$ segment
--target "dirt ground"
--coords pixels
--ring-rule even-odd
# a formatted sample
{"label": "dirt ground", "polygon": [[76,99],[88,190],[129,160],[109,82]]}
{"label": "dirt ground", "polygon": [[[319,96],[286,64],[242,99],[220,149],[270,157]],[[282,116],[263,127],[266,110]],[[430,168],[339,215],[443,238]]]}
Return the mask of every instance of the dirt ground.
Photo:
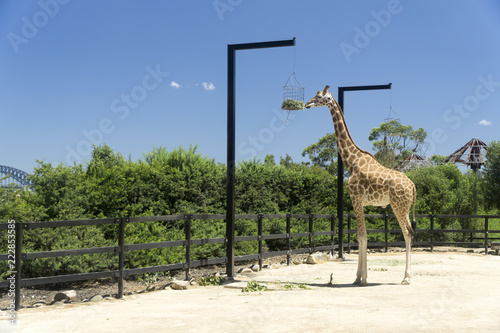
{"label": "dirt ground", "polygon": [[[10,325],[7,320],[7,311],[0,311],[0,332],[40,333],[45,332],[135,332],[139,331],[160,332],[350,332],[500,332],[500,256],[474,253],[463,252],[440,252],[414,251],[412,258],[412,283],[408,286],[400,284],[404,274],[405,252],[368,254],[368,287],[353,286],[357,265],[357,255],[346,255],[346,261],[331,261],[317,265],[303,264],[264,270],[257,273],[247,273],[248,278],[268,287],[268,290],[244,292],[240,289],[220,286],[192,286],[185,290],[173,290],[169,288],[147,293],[127,295],[123,300],[112,299],[94,303],[75,303],[22,309],[17,314],[17,326]],[[333,277],[333,285],[329,285],[331,273]]]}

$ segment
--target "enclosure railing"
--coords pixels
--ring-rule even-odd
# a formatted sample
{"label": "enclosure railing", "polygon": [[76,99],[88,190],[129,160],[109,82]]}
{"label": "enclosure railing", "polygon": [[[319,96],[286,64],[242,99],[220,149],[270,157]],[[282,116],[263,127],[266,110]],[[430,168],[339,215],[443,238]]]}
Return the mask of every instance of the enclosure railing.
{"label": "enclosure railing", "polygon": [[[226,214],[207,215],[209,214],[177,215],[129,217],[60,221],[0,223],[0,232],[8,232],[8,253],[0,255],[0,261],[8,261],[7,280],[0,281],[0,289],[6,289],[14,294],[16,310],[20,308],[21,287],[105,278],[118,278],[118,298],[123,297],[123,277],[140,274],[174,270],[185,270],[186,278],[190,276],[190,269],[194,267],[227,263],[227,257],[207,258],[191,260],[191,247],[195,245],[216,244],[227,244],[227,237],[192,239],[191,227],[194,220],[225,220]],[[332,214],[246,214],[236,216],[236,220],[255,220],[257,224],[257,234],[236,236],[235,242],[258,241],[258,253],[236,256],[235,261],[257,260],[261,269],[263,259],[274,256],[286,256],[288,266],[292,254],[309,253],[324,250],[334,252],[339,249],[335,243],[336,229],[336,215]],[[489,240],[493,238],[488,234],[499,234],[500,230],[490,230],[488,222],[492,219],[500,219],[500,215],[417,215],[418,219],[425,218],[430,220],[428,229],[417,229],[413,245],[428,247],[432,250],[434,246],[445,245],[474,246],[484,246],[485,253],[488,253]],[[117,245],[100,247],[49,251],[31,252],[23,252],[23,231],[32,229],[83,226],[89,225],[117,225]],[[28,278],[22,278],[22,260],[90,254],[113,253],[117,254],[117,269],[96,272]],[[136,244],[126,244],[125,239],[125,228],[127,224],[153,221],[184,221],[184,239]],[[185,261],[149,267],[125,268],[124,258],[127,251],[155,249],[171,247],[184,247]],[[380,233],[384,235],[384,242],[369,242],[369,247],[385,247],[386,252],[389,246],[404,246],[404,241],[389,241],[389,234],[402,234],[401,229],[389,229],[389,219],[395,219],[393,214],[366,215],[366,219],[377,218],[384,218],[384,228],[367,230],[369,235]],[[484,229],[435,229],[435,222],[438,218],[442,219],[451,218],[484,219]],[[263,234],[263,220],[281,219],[286,221],[285,233],[277,233]],[[442,233],[454,233],[471,234],[470,242],[445,242],[433,239]],[[358,245],[352,240],[352,236],[357,230],[351,228],[352,220],[356,218],[351,214],[344,214],[344,225],[347,221],[347,242],[343,246],[349,250]],[[265,251],[263,241],[285,239],[285,248],[277,251]],[[292,219],[307,220],[307,232],[292,233]],[[305,247],[292,248],[292,238],[306,238]],[[324,224],[328,225],[328,230],[315,230],[314,221],[322,218]],[[472,237],[482,233],[484,237]],[[316,237],[322,237],[321,243]],[[328,242],[324,241],[326,235]]]}

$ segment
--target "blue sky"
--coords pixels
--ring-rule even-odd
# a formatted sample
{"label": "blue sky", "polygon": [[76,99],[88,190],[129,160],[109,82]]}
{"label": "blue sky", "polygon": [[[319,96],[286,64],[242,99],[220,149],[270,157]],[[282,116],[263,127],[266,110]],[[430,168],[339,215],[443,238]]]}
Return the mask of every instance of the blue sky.
{"label": "blue sky", "polygon": [[290,155],[296,161],[301,161],[303,149],[334,129],[327,108],[292,113],[287,123],[281,109],[282,87],[295,69],[297,79],[305,88],[306,101],[327,84],[336,97],[337,86],[393,84],[393,91],[351,92],[345,94],[345,115],[352,136],[359,147],[372,151],[369,133],[387,118],[391,106],[405,124],[424,128],[428,134],[428,154],[448,155],[475,136],[485,141],[500,140],[500,4],[496,1],[395,1],[255,1],[242,0],[168,1],[27,0],[23,1],[3,1],[0,5],[0,86],[1,130],[0,163],[31,172],[39,159],[55,164],[89,161],[91,144],[107,144],[125,156],[138,159],[155,147],[164,146],[170,150],[180,146],[198,145],[201,153],[225,164],[226,156],[227,45],[296,38],[296,47],[241,51],[236,55],[236,156],[238,160]]}

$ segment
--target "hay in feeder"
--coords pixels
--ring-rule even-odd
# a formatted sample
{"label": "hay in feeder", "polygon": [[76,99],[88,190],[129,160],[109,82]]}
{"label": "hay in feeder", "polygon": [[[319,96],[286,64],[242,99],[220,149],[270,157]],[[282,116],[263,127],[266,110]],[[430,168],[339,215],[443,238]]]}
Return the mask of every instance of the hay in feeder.
{"label": "hay in feeder", "polygon": [[303,110],[304,108],[304,102],[299,100],[289,99],[283,100],[281,108],[284,110],[294,111],[297,110]]}

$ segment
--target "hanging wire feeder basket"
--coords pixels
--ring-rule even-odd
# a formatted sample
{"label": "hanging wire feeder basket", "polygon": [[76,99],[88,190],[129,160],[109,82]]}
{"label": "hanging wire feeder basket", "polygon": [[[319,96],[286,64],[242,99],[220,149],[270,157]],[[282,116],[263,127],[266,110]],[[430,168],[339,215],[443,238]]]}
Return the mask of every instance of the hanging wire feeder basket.
{"label": "hanging wire feeder basket", "polygon": [[294,71],[288,79],[286,83],[283,87],[283,96],[282,109],[284,110],[291,111],[304,110],[304,92],[305,88],[301,86],[296,77]]}

